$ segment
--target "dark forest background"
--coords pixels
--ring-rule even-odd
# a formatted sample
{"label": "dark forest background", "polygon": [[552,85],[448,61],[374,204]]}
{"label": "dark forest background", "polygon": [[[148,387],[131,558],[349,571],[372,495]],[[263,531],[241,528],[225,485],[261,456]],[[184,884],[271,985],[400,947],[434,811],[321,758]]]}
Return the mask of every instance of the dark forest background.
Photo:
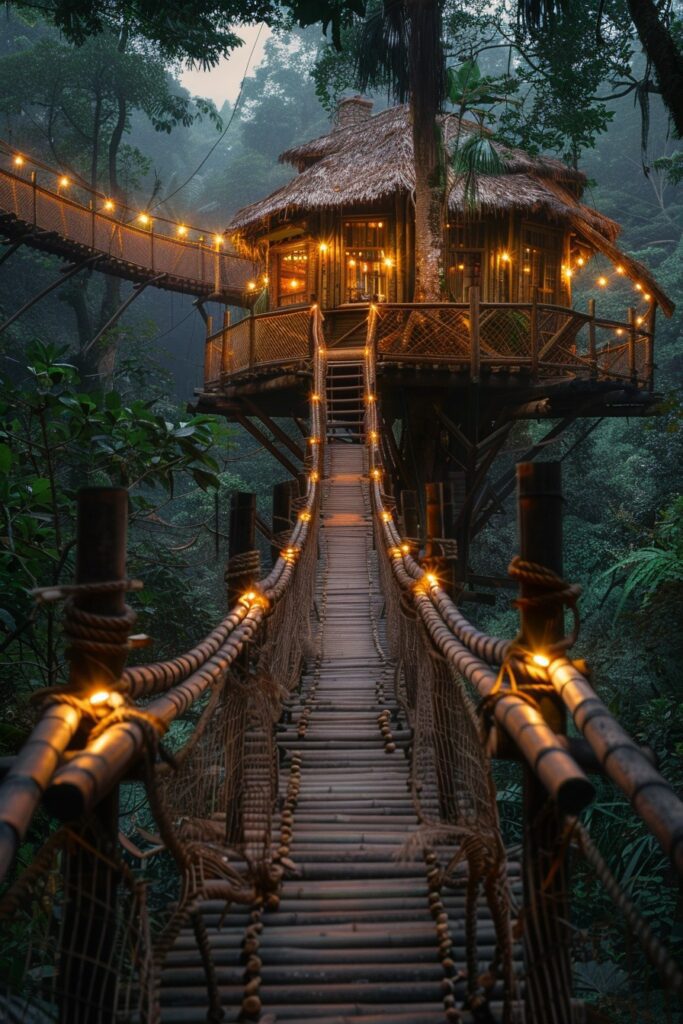
{"label": "dark forest background", "polygon": [[[0,754],[17,750],[32,723],[31,693],[62,678],[63,662],[57,621],[32,605],[30,588],[72,578],[74,492],[82,483],[122,483],[131,492],[130,574],[146,581],[137,601],[139,628],[154,638],[145,660],[189,648],[223,613],[229,495],[235,489],[257,491],[260,513],[268,520],[271,489],[284,470],[238,428],[192,414],[193,389],[201,383],[204,327],[190,298],[149,288],[107,337],[95,363],[84,355],[85,344],[132,286],[85,271],[28,312],[0,337],[0,498],[2,503],[0,642],[2,648]],[[171,56],[143,39],[125,40],[111,30],[76,47],[36,14],[7,7],[0,31],[0,138],[54,166],[75,169],[100,188],[135,205],[220,232],[235,210],[280,186],[293,172],[276,161],[281,150],[326,131],[336,98],[353,90],[353,64],[330,48],[317,28],[299,29],[284,22],[266,44],[265,59],[246,77],[236,110],[190,96],[178,81],[183,54]],[[564,461],[566,575],[583,586],[581,635],[576,654],[589,660],[596,685],[616,715],[638,739],[654,748],[664,774],[683,791],[683,629],[683,498],[680,492],[683,445],[680,388],[683,352],[679,318],[659,317],[656,344],[658,407],[651,418],[603,421],[578,445],[586,422],[567,429],[543,456]],[[642,79],[644,60],[616,11],[597,56],[586,42],[587,20],[578,19],[576,47],[561,66],[538,46],[524,58],[503,45],[511,32],[504,8],[473,5],[447,23],[454,68],[474,62],[489,86],[486,122],[502,137],[576,162],[592,179],[585,199],[622,224],[621,247],[646,263],[675,302],[683,300],[681,156],[659,96],[614,83]],[[574,883],[579,988],[612,1020],[663,1021],[664,1005],[656,982],[640,962],[634,966],[611,909],[580,873]],[[683,937],[683,901],[658,846],[607,787],[590,812],[591,826],[615,873],[679,951]],[[19,307],[59,272],[59,261],[21,249],[1,268],[0,319]],[[475,545],[473,569],[500,574],[516,549],[513,499]],[[599,313],[622,319],[630,299],[625,288],[596,289],[601,263],[594,259],[574,284],[577,308],[596,297]],[[514,771],[499,769],[501,814],[510,843],[519,840],[519,781]],[[468,606],[476,622],[489,630],[513,636],[517,617],[502,594],[494,608]],[[548,428],[527,422],[517,424],[500,464],[509,464]],[[387,103],[386,90],[377,88],[376,106]],[[639,994],[635,1017],[628,984]],[[529,67],[541,68],[552,90]]]}

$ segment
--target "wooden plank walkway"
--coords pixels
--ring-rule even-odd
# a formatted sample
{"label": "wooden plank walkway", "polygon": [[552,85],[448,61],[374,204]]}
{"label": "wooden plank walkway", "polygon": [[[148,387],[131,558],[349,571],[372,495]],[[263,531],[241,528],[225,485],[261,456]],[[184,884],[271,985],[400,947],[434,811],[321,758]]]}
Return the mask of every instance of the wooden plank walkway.
{"label": "wooden plank walkway", "polygon": [[[278,907],[262,912],[210,902],[202,907],[218,969],[226,1021],[281,1021],[334,1024],[436,1024],[449,1020],[470,1021],[469,1013],[458,1017],[453,1007],[464,999],[464,884],[442,892],[441,916],[432,913],[424,860],[397,859],[397,853],[418,825],[409,790],[406,751],[411,737],[385,684],[372,532],[363,479],[363,447],[357,444],[331,443],[328,449],[328,477],[323,488],[318,604],[321,617],[319,659],[308,670],[279,727],[282,803],[292,778],[301,779],[294,813],[279,815],[273,829],[294,864],[285,874]],[[167,962],[163,990],[164,1024],[183,1024],[208,1019],[204,979],[190,929],[182,933]],[[494,954],[493,928],[482,908],[479,932],[481,966],[485,968]],[[393,739],[383,739],[377,717],[389,710]],[[453,947],[445,965],[439,950],[446,929]]]}

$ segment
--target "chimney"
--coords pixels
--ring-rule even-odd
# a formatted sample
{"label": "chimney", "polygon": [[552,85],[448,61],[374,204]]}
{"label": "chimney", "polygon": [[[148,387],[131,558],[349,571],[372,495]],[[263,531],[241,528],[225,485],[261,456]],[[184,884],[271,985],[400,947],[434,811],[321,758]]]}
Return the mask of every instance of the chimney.
{"label": "chimney", "polygon": [[366,99],[359,95],[355,95],[341,100],[338,105],[336,113],[336,120],[335,129],[341,129],[353,125],[361,124],[370,118],[373,105],[373,101]]}

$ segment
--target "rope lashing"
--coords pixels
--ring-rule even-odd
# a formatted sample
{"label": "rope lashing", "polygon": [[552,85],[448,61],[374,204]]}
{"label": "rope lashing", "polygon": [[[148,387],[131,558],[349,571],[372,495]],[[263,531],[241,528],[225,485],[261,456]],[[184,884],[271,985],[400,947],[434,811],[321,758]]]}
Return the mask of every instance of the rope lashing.
{"label": "rope lashing", "polygon": [[124,593],[141,590],[144,585],[141,580],[123,579],[119,580],[72,584],[61,586],[36,588],[30,592],[37,604],[46,604],[64,600],[64,632],[69,641],[68,652],[81,652],[87,655],[101,657],[119,657],[127,653],[131,646],[129,635],[137,616],[129,605],[125,604],[121,615],[94,613],[78,607],[75,602],[79,597],[90,596],[96,597],[116,593]]}
{"label": "rope lashing", "polygon": [[228,564],[224,573],[224,580],[226,584],[230,584],[231,582],[245,579],[248,576],[252,576],[254,579],[258,577],[260,570],[260,553],[258,549],[251,549],[251,550],[234,555],[229,559]]}
{"label": "rope lashing", "polygon": [[540,591],[537,595],[518,597],[512,603],[514,607],[523,609],[546,608],[550,605],[566,607],[572,612],[573,624],[571,633],[548,647],[548,654],[562,654],[577,641],[579,632],[580,622],[577,604],[582,588],[577,584],[571,584],[552,570],[539,564],[523,560],[520,556],[514,556],[508,567],[508,574],[519,582],[532,585]]}

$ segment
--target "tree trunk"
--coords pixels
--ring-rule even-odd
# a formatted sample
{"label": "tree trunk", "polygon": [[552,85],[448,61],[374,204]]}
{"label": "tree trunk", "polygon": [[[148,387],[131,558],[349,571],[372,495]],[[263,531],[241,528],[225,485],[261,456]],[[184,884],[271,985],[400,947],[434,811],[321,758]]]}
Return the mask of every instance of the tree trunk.
{"label": "tree trunk", "polygon": [[442,259],[444,192],[446,181],[443,150],[437,118],[440,112],[444,93],[444,63],[443,58],[441,4],[436,0],[407,0],[406,8],[409,22],[409,54],[410,102],[415,168],[415,280],[414,301],[440,301],[442,294]]}
{"label": "tree trunk", "polygon": [[663,101],[671,114],[678,135],[683,137],[683,55],[677,46],[669,29],[662,19],[657,4],[652,0],[628,0],[629,11],[640,40],[647,56],[654,66]]}

